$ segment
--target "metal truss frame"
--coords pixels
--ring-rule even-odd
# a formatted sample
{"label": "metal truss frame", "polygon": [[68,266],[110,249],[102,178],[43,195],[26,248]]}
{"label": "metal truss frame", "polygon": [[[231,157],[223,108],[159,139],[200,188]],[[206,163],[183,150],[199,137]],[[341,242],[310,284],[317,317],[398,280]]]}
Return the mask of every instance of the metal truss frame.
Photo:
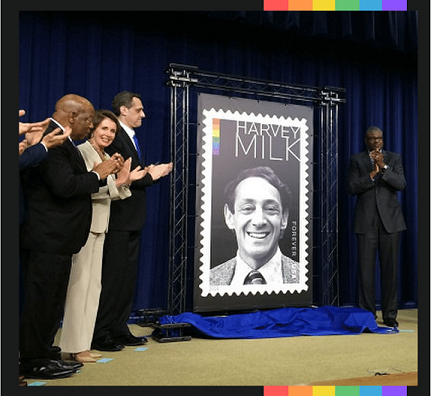
{"label": "metal truss frame", "polygon": [[189,241],[189,219],[194,216],[189,209],[190,170],[189,165],[190,158],[197,153],[190,153],[189,135],[190,129],[190,88],[202,92],[213,92],[224,93],[229,96],[242,96],[259,99],[268,98],[281,102],[312,105],[317,109],[319,134],[313,134],[320,154],[317,160],[319,180],[316,181],[313,195],[320,198],[312,200],[319,203],[317,216],[313,218],[313,257],[319,257],[321,272],[316,279],[321,290],[322,299],[319,303],[325,305],[339,305],[338,268],[338,110],[340,104],[345,103],[343,88],[329,87],[321,88],[246,78],[238,76],[202,71],[195,66],[170,63],[166,72],[168,76],[166,84],[171,90],[171,158],[174,166],[171,176],[170,209],[169,264],[167,312],[172,315],[185,312],[187,308],[187,277],[189,256],[188,251],[190,245],[194,246],[194,241]]}

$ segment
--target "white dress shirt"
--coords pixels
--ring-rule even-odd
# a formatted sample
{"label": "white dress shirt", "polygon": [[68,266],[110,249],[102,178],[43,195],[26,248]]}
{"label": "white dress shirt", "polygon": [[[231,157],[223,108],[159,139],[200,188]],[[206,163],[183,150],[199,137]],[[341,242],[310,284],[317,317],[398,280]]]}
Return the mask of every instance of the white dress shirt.
{"label": "white dress shirt", "polygon": [[[266,263],[261,267],[258,270],[264,278],[267,284],[282,284],[283,280],[281,260],[281,252],[278,247],[277,250],[273,257]],[[238,286],[243,285],[245,279],[249,273],[253,269],[241,259],[237,252],[236,259],[236,264],[235,273],[230,286]]]}
{"label": "white dress shirt", "polygon": [[119,119],[119,122],[121,126],[125,131],[129,137],[133,144],[136,150],[138,151],[138,150],[135,143],[133,138],[135,135],[135,131],[131,128],[126,125],[121,121]]}

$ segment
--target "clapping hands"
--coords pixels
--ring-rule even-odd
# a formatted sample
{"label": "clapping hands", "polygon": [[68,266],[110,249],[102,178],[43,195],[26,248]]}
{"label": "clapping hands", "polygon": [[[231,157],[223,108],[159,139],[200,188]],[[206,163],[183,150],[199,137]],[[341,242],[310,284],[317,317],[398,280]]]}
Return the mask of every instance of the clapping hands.
{"label": "clapping hands", "polygon": [[95,165],[93,170],[99,174],[100,179],[104,179],[110,174],[116,174],[121,171],[123,167],[125,162],[123,157],[119,153],[115,153],[107,160]]}
{"label": "clapping hands", "polygon": [[152,177],[154,181],[159,179],[162,177],[166,176],[171,172],[173,167],[173,163],[171,162],[169,163],[154,165],[153,164],[148,166],[148,172]]}
{"label": "clapping hands", "polygon": [[130,171],[131,165],[131,158],[128,158],[124,163],[123,168],[117,173],[117,177],[116,182],[117,187],[123,185],[130,185],[133,181],[138,180],[144,177],[147,173],[147,168],[142,169],[138,165],[134,170]]}
{"label": "clapping hands", "polygon": [[[70,136],[71,132],[71,128],[66,126],[64,131],[61,130],[61,128],[57,128],[52,131],[44,136],[43,134],[48,126],[50,119],[48,118],[43,121],[38,122],[34,123],[25,123],[19,122],[19,135],[25,134],[25,138],[19,143],[19,155],[21,155],[27,148],[36,144],[42,141],[46,148],[47,149],[60,145]],[[23,110],[19,110],[19,117],[23,116],[26,112]]]}

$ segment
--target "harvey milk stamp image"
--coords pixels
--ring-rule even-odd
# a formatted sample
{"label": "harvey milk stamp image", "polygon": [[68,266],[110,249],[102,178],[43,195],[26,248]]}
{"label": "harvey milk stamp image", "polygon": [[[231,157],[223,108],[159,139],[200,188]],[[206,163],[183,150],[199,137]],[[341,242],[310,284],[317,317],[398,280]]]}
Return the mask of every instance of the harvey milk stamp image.
{"label": "harvey milk stamp image", "polygon": [[310,134],[312,130],[313,112],[309,107],[240,99],[224,98],[202,95],[201,103],[200,144],[198,170],[199,190],[197,202],[198,220],[196,230],[196,236],[199,248],[195,258],[196,276],[202,296],[280,293],[286,294],[308,290],[307,281],[311,274],[308,268],[309,218],[311,210],[309,197],[312,186],[310,159],[312,155]]}

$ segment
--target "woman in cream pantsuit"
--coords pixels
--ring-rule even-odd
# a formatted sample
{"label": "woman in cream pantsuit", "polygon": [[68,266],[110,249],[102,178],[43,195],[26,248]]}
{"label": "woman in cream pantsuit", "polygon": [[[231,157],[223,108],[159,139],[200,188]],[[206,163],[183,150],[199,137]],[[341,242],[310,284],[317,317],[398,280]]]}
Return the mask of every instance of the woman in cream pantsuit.
{"label": "woman in cream pantsuit", "polygon": [[[142,178],[146,173],[146,169],[142,170],[138,167],[130,172],[130,159],[126,159],[123,169],[116,175],[108,175],[106,186],[101,186],[98,192],[92,194],[92,219],[90,231],[86,243],[78,253],[73,256],[65,306],[62,330],[59,345],[63,353],[69,353],[73,359],[83,363],[95,362],[101,355],[90,352],[90,348],[97,314],[101,287],[101,279],[103,246],[109,222],[111,200],[124,199],[132,196],[128,186],[133,181]],[[111,144],[119,128],[116,116],[110,110],[100,110],[95,112],[90,138],[78,146],[89,171],[98,163],[110,157],[103,149]]]}

